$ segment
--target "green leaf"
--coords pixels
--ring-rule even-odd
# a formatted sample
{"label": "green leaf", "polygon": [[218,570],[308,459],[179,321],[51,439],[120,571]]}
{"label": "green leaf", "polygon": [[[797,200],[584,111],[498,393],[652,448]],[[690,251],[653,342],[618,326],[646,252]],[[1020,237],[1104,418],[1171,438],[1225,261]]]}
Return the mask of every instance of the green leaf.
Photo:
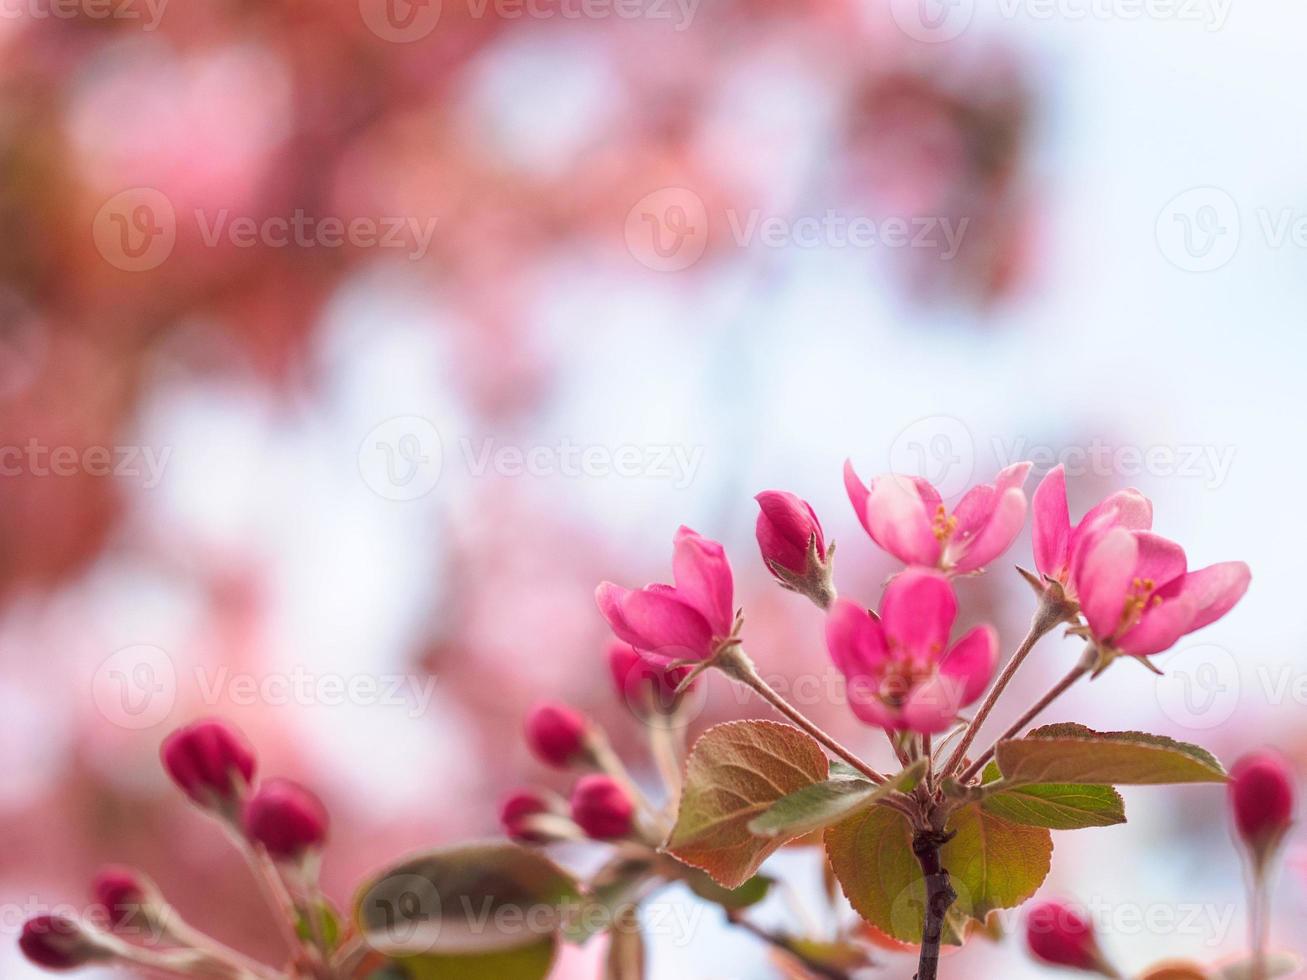
{"label": "green leaf", "polygon": [[[550,974],[556,950],[556,942],[551,938],[515,949],[476,954],[448,955],[422,955],[399,958],[391,961],[392,970],[387,972],[386,980],[483,980],[490,977],[500,980],[542,980]],[[401,971],[399,978],[392,975],[394,970]]]}
{"label": "green leaf", "polygon": [[[826,830],[825,841],[829,861],[843,893],[858,914],[888,936],[904,942],[920,943],[922,934],[922,915],[925,905],[924,877],[911,848],[912,828],[900,813],[885,807],[871,807]],[[956,945],[957,936],[947,937]]]}
{"label": "green leaf", "polygon": [[753,876],[764,860],[784,843],[782,835],[764,840],[749,832],[748,824],[778,800],[799,789],[827,778],[828,762],[818,743],[794,726],[766,721],[727,722],[710,729],[696,742],[689,757],[678,817],[664,850],[685,863],[706,871],[717,883],[729,888],[737,888]]}
{"label": "green leaf", "polygon": [[1011,786],[1049,783],[1114,784],[1139,785],[1227,781],[1225,770],[1214,756],[1199,747],[1161,736],[1135,732],[1096,732],[1078,724],[1059,724],[1040,728],[1023,738],[1000,742],[996,751],[996,760],[1006,783]]}
{"label": "green leaf", "polygon": [[727,889],[713,881],[707,874],[697,869],[687,868],[683,879],[688,887],[699,897],[733,911],[742,910],[758,903],[765,899],[775,880],[768,876],[759,874],[752,877],[737,888]]}
{"label": "green leaf", "polygon": [[[864,919],[894,939],[910,943],[920,943],[926,894],[924,877],[911,848],[912,832],[906,820],[894,810],[878,807],[859,813],[826,832],[827,853],[845,896]],[[1049,871],[1052,845],[1048,830],[1015,825],[971,806],[955,813],[948,826],[956,835],[941,848],[941,858],[958,896],[945,930],[945,942],[960,944],[960,923],[965,916],[983,921],[990,910],[1018,906],[1033,894]]]}
{"label": "green leaf", "polygon": [[[312,906],[318,919],[319,934],[329,954],[338,944],[341,931],[338,915],[332,905],[324,899]],[[296,913],[296,932],[300,939],[309,942],[316,942],[313,926],[307,915],[301,912]]]}
{"label": "green leaf", "polygon": [[1115,825],[1125,822],[1124,804],[1119,794],[1110,786],[1087,784],[1034,784],[1017,787],[1009,791],[999,791],[985,797],[980,804],[984,810],[1012,823],[1056,830],[1066,830]]}
{"label": "green leaf", "polygon": [[750,832],[763,837],[783,836],[787,838],[802,836],[838,822],[857,810],[873,804],[895,790],[907,791],[915,787],[925,770],[927,761],[920,759],[885,783],[875,784],[859,775],[854,779],[843,775],[805,787],[782,798],[747,825]]}
{"label": "green leaf", "polygon": [[1031,897],[1045,879],[1050,868],[1053,845],[1049,830],[1042,828],[1017,825],[976,807],[968,807],[954,813],[947,826],[956,834],[941,850],[942,864],[949,872],[958,896],[955,909],[982,922],[992,910],[1016,907]]}
{"label": "green leaf", "polygon": [[355,900],[355,918],[368,943],[378,951],[396,958],[420,954],[461,956],[541,947],[549,955],[522,956],[523,963],[552,958],[554,935],[581,904],[579,888],[572,877],[540,853],[506,842],[492,842],[441,848],[414,856],[388,869],[361,889]]}
{"label": "green leaf", "polygon": [[[1291,975],[1301,968],[1302,960],[1294,954],[1286,952],[1268,952],[1266,957],[1264,979],[1268,980]],[[1215,980],[1251,980],[1255,976],[1252,960],[1243,960],[1220,968],[1215,975]]]}

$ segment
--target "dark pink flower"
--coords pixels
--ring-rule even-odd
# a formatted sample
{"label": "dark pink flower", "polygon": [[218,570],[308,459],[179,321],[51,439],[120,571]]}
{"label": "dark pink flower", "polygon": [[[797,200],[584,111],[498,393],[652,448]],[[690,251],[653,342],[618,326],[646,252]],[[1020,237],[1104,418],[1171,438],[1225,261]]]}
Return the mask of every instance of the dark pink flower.
{"label": "dark pink flower", "polygon": [[506,835],[515,840],[531,843],[547,843],[548,837],[533,830],[528,826],[530,818],[538,815],[551,813],[552,809],[542,796],[531,791],[519,791],[508,797],[501,806],[500,821]]}
{"label": "dark pink flower", "polygon": [[1107,965],[1097,943],[1092,922],[1070,905],[1056,901],[1047,901],[1032,908],[1027,917],[1026,937],[1029,949],[1036,958],[1052,965],[1110,976],[1116,976]]}
{"label": "dark pink flower", "polygon": [[1294,820],[1295,792],[1293,774],[1287,762],[1277,752],[1262,750],[1243,755],[1232,767],[1229,788],[1229,799],[1237,833],[1259,863],[1263,862],[1276,850]]}
{"label": "dark pink flower", "polygon": [[850,706],[859,719],[872,725],[930,733],[947,730],[962,707],[975,701],[986,689],[997,663],[997,633],[988,625],[974,628],[949,648],[948,644],[958,607],[948,577],[932,569],[909,568],[890,581],[882,599],[879,618],[848,599],[837,600],[828,615],[825,638],[834,663],[847,680]]}
{"label": "dark pink flower", "polygon": [[571,799],[571,815],[574,822],[590,837],[597,840],[611,840],[627,836],[633,830],[635,809],[633,802],[624,788],[616,780],[606,775],[596,774],[583,777],[575,784]]}
{"label": "dark pink flower", "polygon": [[848,461],[844,470],[845,486],[858,518],[875,543],[907,564],[938,568],[949,573],[962,574],[979,570],[1010,547],[1024,524],[1027,502],[1022,487],[1032,464],[1024,461],[1003,469],[993,483],[975,486],[964,495],[950,514],[934,486],[924,479],[890,474],[875,478],[869,487],[864,486]]}
{"label": "dark pink flower", "polygon": [[264,781],[247,803],[244,814],[245,831],[250,840],[262,845],[274,859],[294,860],[325,843],[329,822],[327,811],[317,796],[307,789],[289,779],[277,778]]}
{"label": "dark pink flower", "polygon": [[1119,525],[1091,534],[1076,553],[1070,582],[1093,637],[1100,647],[1142,657],[1169,649],[1179,638],[1223,617],[1247,591],[1251,572],[1244,562],[1226,562],[1189,572],[1182,547],[1149,531],[1133,531]]}
{"label": "dark pink flower", "polygon": [[650,662],[630,645],[614,639],[607,648],[607,659],[615,689],[623,702],[639,712],[653,711],[658,712],[670,711],[677,702],[677,688],[688,673],[688,668],[670,668]]}
{"label": "dark pink flower", "polygon": [[616,635],[656,663],[667,664],[678,660],[708,660],[733,633],[733,576],[722,545],[682,526],[674,537],[673,572],[675,585],[654,584],[638,590],[627,589],[605,581],[596,590],[596,602]]}
{"label": "dark pink flower", "polygon": [[254,751],[238,730],[220,720],[206,719],[178,729],[165,738],[160,750],[163,765],[175,783],[197,804],[209,808],[228,809],[245,795],[255,772],[256,764]]}
{"label": "dark pink flower", "polygon": [[528,712],[524,725],[524,734],[528,746],[540,761],[555,768],[567,768],[586,752],[587,721],[582,715],[565,705],[551,702],[537,705]]}
{"label": "dark pink flower", "polygon": [[22,952],[31,962],[46,969],[61,970],[76,968],[94,960],[111,958],[112,953],[105,947],[96,941],[83,925],[68,917],[60,915],[39,915],[25,922],[19,938],[19,946]]}
{"label": "dark pink flower", "polygon": [[156,886],[147,878],[130,867],[111,865],[101,869],[92,882],[92,892],[97,903],[105,908],[109,923],[116,928],[132,925],[145,926],[148,914],[162,903]]}
{"label": "dark pink flower", "polygon": [[769,570],[773,570],[773,563],[798,575],[807,574],[809,545],[814,539],[818,559],[824,562],[826,558],[826,546],[822,528],[814,511],[808,503],[792,493],[780,491],[763,491],[754,497],[760,508],[756,524],[756,535],[762,557]]}
{"label": "dark pink flower", "polygon": [[1132,488],[1116,492],[1106,498],[1084,515],[1080,522],[1073,527],[1070,522],[1064,467],[1060,464],[1048,472],[1032,495],[1032,528],[1035,565],[1041,574],[1060,583],[1066,589],[1070,588],[1071,568],[1082,547],[1093,535],[1119,526],[1131,530],[1150,530],[1152,523],[1152,504],[1142,493]]}

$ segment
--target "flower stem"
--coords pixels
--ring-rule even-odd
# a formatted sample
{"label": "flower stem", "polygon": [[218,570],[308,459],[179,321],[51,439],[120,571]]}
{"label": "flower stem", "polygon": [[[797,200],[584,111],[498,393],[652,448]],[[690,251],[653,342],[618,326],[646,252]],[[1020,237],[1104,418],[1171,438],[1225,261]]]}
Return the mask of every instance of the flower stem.
{"label": "flower stem", "polygon": [[735,644],[727,647],[718,653],[713,664],[733,679],[749,687],[780,713],[816,740],[832,754],[843,760],[873,782],[879,784],[885,783],[887,778],[876,771],[791,705],[760,676],[751,660],[739,645]]}
{"label": "flower stem", "polygon": [[1000,697],[1028,655],[1040,639],[1066,619],[1064,608],[1041,598],[1027,634],[1010,659],[984,700],[947,761],[940,771],[942,776],[948,776],[964,763],[966,753]]}
{"label": "flower stem", "polygon": [[937,980],[944,921],[949,910],[957,897],[947,870],[942,866],[940,848],[952,836],[933,831],[918,831],[913,838],[912,848],[925,878],[926,892],[922,939],[916,980]]}
{"label": "flower stem", "polygon": [[796,959],[810,972],[817,976],[833,980],[850,980],[850,975],[836,966],[818,961],[805,954],[800,946],[792,939],[786,935],[761,928],[747,919],[738,911],[727,911],[728,921],[753,935],[764,942],[788,954]]}
{"label": "flower stem", "polygon": [[1031,707],[990,746],[958,779],[965,784],[977,776],[993,756],[998,744],[1017,735],[1051,704],[1082,677],[1090,672],[1097,658],[1097,652],[1091,643],[1086,649],[1086,653],[1072,670],[1048,692]]}

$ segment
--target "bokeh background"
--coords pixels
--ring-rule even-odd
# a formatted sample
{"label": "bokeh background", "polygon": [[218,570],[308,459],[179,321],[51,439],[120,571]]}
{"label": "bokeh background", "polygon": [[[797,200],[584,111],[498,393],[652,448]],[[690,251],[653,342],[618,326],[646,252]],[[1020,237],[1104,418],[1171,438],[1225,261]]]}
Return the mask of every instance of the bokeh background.
{"label": "bokeh background", "polygon": [[[1307,767],[1307,663],[1303,649],[1302,395],[1307,133],[1299,123],[1305,8],[1200,0],[637,0],[212,0],[12,0],[0,15],[0,636],[0,974],[35,976],[11,943],[27,913],[86,902],[86,879],[106,859],[139,864],[199,923],[256,951],[276,943],[237,859],[161,775],[156,748],[169,729],[202,714],[231,717],[260,747],[265,767],[315,786],[335,817],[324,882],[342,903],[364,871],[416,846],[496,833],[497,802],[516,785],[566,785],[531,761],[519,738],[521,713],[537,698],[565,699],[600,718],[646,778],[639,725],[609,690],[593,584],[665,578],[673,529],[682,521],[728,544],[754,657],[771,678],[828,677],[818,613],[771,583],[752,544],[753,492],[788,488],[810,498],[839,547],[840,590],[872,604],[892,564],[865,539],[842,492],[840,466],[924,473],[952,496],[1017,458],[1068,464],[1076,513],[1116,487],[1136,484],[1156,501],[1157,530],[1186,544],[1192,564],[1247,559],[1255,584],[1235,612],[1162,658],[1162,679],[1124,662],[1049,712],[1102,728],[1154,730],[1202,742],[1224,758],[1271,743]],[[1091,904],[1108,950],[1136,970],[1167,953],[1212,961],[1239,953],[1245,934],[1242,876],[1218,788],[1127,790],[1129,827],[1061,834],[1045,892]],[[652,977],[772,977],[766,953],[708,913],[652,942]],[[1032,599],[1010,566],[1030,559],[1027,534],[988,576],[960,583],[965,620],[993,617],[1009,650],[1023,633]],[[960,976],[1041,976],[1012,938],[959,953]],[[1301,946],[1304,894],[1298,840],[1277,891],[1274,940]],[[1066,670],[1078,644],[1046,638],[1015,688],[1033,696]],[[713,678],[695,726],[767,711]],[[819,698],[807,709],[878,759],[883,740]],[[820,879],[811,851],[779,856],[801,902]],[[558,977],[596,976],[599,942],[560,961]],[[880,976],[910,977],[910,960],[884,953]],[[782,896],[761,917],[795,921]]]}

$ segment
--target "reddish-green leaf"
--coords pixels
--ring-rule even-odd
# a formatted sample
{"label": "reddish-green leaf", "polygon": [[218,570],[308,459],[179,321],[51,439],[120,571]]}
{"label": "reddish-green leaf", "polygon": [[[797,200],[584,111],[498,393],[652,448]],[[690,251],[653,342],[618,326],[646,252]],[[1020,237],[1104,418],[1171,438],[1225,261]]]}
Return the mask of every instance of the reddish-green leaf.
{"label": "reddish-green leaf", "polygon": [[921,759],[884,783],[875,784],[859,775],[855,777],[840,776],[807,786],[780,799],[764,813],[750,822],[749,830],[758,836],[791,838],[804,835],[837,823],[856,811],[872,805],[895,790],[909,791],[916,785],[925,771],[926,759]]}
{"label": "reddish-green leaf", "polygon": [[793,726],[765,721],[723,723],[707,731],[695,744],[689,757],[677,822],[664,849],[684,863],[703,869],[718,883],[730,889],[744,884],[758,869],[764,860],[787,840],[785,836],[762,839],[748,831],[748,824],[780,799],[804,787],[825,780],[828,772],[828,760],[817,742]]}
{"label": "reddish-green leaf", "polygon": [[1218,760],[1200,747],[1161,736],[1135,732],[1097,732],[1077,724],[1058,724],[1038,729],[1025,737],[998,743],[996,758],[1004,780],[1009,786],[1052,783],[1123,784],[1139,785],[1226,781],[1227,775]]}
{"label": "reddish-green leaf", "polygon": [[[564,925],[566,917],[580,907],[580,892],[573,878],[540,853],[505,842],[490,842],[437,849],[417,855],[388,869],[361,889],[355,901],[355,919],[372,948],[396,957],[479,955],[547,946],[551,960],[555,933]],[[542,958],[523,955],[519,962],[537,962]]]}
{"label": "reddish-green leaf", "polygon": [[[845,896],[862,917],[891,938],[910,943],[920,942],[926,894],[923,874],[911,848],[912,831],[903,816],[882,806],[859,813],[826,832],[827,853]],[[1015,907],[1030,897],[1042,882],[1050,867],[1052,844],[1048,830],[1012,824],[973,806],[955,813],[948,826],[956,835],[941,848],[941,861],[949,873],[958,897],[946,928],[945,941],[956,945],[960,940],[957,925],[965,916],[981,920],[993,909]]]}
{"label": "reddish-green leaf", "polygon": [[1013,823],[1056,830],[1066,830],[1115,825],[1126,822],[1122,797],[1112,787],[1092,784],[1032,784],[994,793],[983,798],[981,806],[985,811]]}

